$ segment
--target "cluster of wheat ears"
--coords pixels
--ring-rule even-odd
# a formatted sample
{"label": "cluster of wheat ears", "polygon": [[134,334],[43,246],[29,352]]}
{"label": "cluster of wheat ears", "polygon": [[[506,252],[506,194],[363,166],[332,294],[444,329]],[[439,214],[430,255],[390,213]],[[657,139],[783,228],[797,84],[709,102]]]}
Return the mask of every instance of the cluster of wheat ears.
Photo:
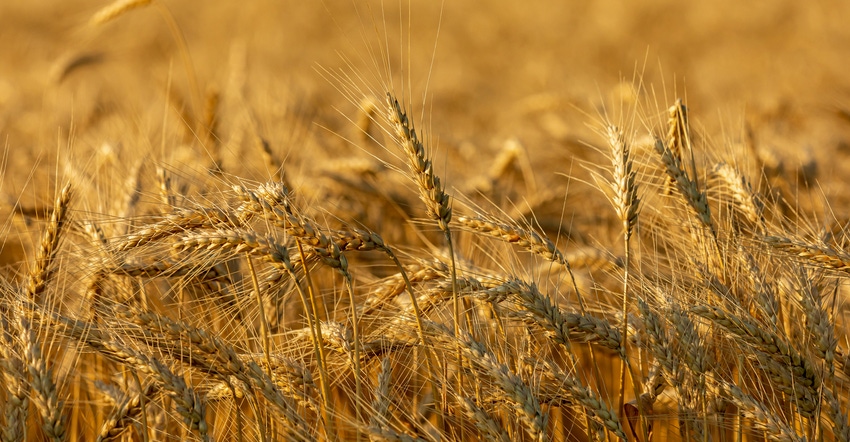
{"label": "cluster of wheat ears", "polygon": [[[799,214],[780,170],[757,160],[758,179],[752,182],[732,162],[703,166],[684,103],[676,101],[657,125],[599,124],[597,143],[611,163],[587,166],[591,183],[610,204],[598,229],[614,233],[611,243],[579,247],[535,223],[533,213],[520,219],[504,210],[483,208],[509,170],[523,169],[521,148],[511,143],[494,162],[489,175],[466,195],[437,174],[430,148],[393,92],[364,100],[358,124],[365,143],[380,144],[388,159],[332,175],[341,185],[332,205],[303,200],[283,172],[263,183],[236,177],[213,154],[209,176],[194,179],[204,187],[191,195],[167,167],[137,169],[121,209],[112,214],[83,210],[78,198],[96,191],[91,182],[68,180],[42,222],[24,272],[4,272],[0,296],[3,440],[354,440],[718,440],[849,441],[850,354],[844,282],[850,272],[850,255],[831,234],[799,235]],[[394,219],[373,227],[365,213],[378,204]],[[274,171],[287,169],[262,139],[257,154],[264,154]],[[213,116],[200,125],[209,150],[217,141]],[[399,189],[387,175],[406,176],[410,195]],[[121,13],[112,8],[94,18],[105,22]],[[15,217],[31,219],[35,215],[20,207]]]}

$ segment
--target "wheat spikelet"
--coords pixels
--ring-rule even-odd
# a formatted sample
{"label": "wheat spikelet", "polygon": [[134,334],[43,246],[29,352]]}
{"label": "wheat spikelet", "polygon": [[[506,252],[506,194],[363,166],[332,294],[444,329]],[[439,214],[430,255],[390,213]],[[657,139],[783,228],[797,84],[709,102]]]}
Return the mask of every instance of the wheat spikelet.
{"label": "wheat spikelet", "polygon": [[843,252],[812,244],[796,241],[786,237],[774,236],[766,236],[762,238],[765,243],[776,249],[793,255],[813,264],[830,269],[841,270],[839,271],[850,273],[850,257]]}
{"label": "wheat spikelet", "polygon": [[633,162],[631,158],[630,148],[623,133],[615,126],[608,126],[607,131],[608,141],[612,151],[613,179],[609,184],[613,191],[613,204],[619,218],[623,225],[623,234],[627,242],[630,238],[638,217],[640,200],[637,196],[636,173],[633,169]]}
{"label": "wheat spikelet", "polygon": [[[672,158],[677,159],[681,164],[683,156],[682,153],[683,149],[690,141],[687,117],[687,109],[681,99],[677,99],[673,106],[668,109],[668,128],[665,146],[670,152]],[[676,187],[676,178],[669,176],[665,182],[665,194],[670,195]]]}
{"label": "wheat spikelet", "polygon": [[54,272],[51,268],[51,264],[57,252],[62,233],[65,227],[68,208],[72,194],[70,184],[66,184],[60,191],[55,201],[54,206],[35,259],[35,264],[30,270],[26,285],[27,300],[38,302]]}
{"label": "wheat spikelet", "polygon": [[372,404],[373,413],[370,419],[370,425],[379,428],[388,428],[387,414],[391,400],[389,393],[392,371],[392,366],[390,358],[386,357],[381,362],[381,369],[378,376],[377,384],[375,388],[374,397]]}

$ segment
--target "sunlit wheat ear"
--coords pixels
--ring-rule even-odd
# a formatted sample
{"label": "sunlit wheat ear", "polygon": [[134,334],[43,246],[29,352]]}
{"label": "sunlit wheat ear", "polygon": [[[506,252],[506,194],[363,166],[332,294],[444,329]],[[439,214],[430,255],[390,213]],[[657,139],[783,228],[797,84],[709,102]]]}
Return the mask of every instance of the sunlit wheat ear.
{"label": "sunlit wheat ear", "polygon": [[825,387],[824,392],[824,399],[828,407],[827,415],[832,424],[832,429],[837,441],[850,441],[850,424],[848,424],[848,414],[842,411],[840,399],[829,389]]}
{"label": "sunlit wheat ear", "polygon": [[89,23],[93,26],[101,25],[112,20],[133,9],[140,8],[151,4],[153,0],[117,0],[101,9],[92,16]]}
{"label": "sunlit wheat ear", "polygon": [[835,250],[831,248],[795,240],[790,238],[778,236],[767,236],[762,239],[768,245],[777,250],[788,254],[799,259],[803,262],[824,268],[838,270],[846,273],[850,273],[850,255],[845,252]]}
{"label": "sunlit wheat ear", "polygon": [[163,363],[156,359],[151,359],[150,367],[158,376],[164,389],[170,392],[175,404],[177,412],[183,416],[184,422],[190,430],[197,431],[202,440],[206,442],[210,440],[209,433],[210,428],[206,420],[206,402],[196,390],[188,386],[184,378],[174,373]]}
{"label": "sunlit wheat ear", "polygon": [[66,224],[67,215],[72,193],[70,184],[66,184],[61,190],[55,201],[51,216],[42,237],[41,243],[36,255],[34,266],[30,269],[26,287],[27,300],[38,302],[52,276],[55,271],[51,266],[57,252],[60,239]]}
{"label": "sunlit wheat ear", "polygon": [[[681,163],[683,162],[683,148],[690,144],[687,109],[681,99],[677,99],[673,106],[668,109],[668,128],[665,146],[670,152],[671,156],[676,159]],[[668,176],[666,181],[664,190],[665,194],[670,195],[677,186],[675,178]]]}
{"label": "sunlit wheat ear", "polygon": [[830,318],[829,308],[824,306],[825,301],[822,292],[823,287],[819,285],[817,279],[811,273],[802,268],[798,270],[797,292],[802,309],[805,314],[805,325],[809,340],[814,351],[814,355],[825,362],[828,371],[827,375],[831,377],[834,373],[835,352],[838,341],[835,335],[835,324]]}
{"label": "sunlit wheat ear", "polygon": [[[161,315],[116,305],[113,314],[125,323],[131,323],[165,338],[161,345],[172,354],[179,354],[181,346],[189,342],[196,351],[190,361],[193,365],[207,373],[213,374],[223,379],[232,376],[257,391],[280,412],[281,424],[293,435],[305,435],[310,433],[308,426],[291,403],[291,399],[285,396],[280,389],[259,365],[252,361],[246,363],[233,346],[226,342],[219,336],[206,330],[195,327],[182,321],[176,321]],[[69,334],[93,347],[106,356],[124,363],[130,363],[145,370],[156,369],[152,364],[157,361],[138,352],[116,343],[111,339],[104,336],[104,332],[95,329],[81,330],[80,323],[66,322]]]}
{"label": "sunlit wheat ear", "polygon": [[[637,196],[636,175],[631,157],[630,147],[622,131],[615,126],[608,126],[607,131],[607,136],[612,155],[612,180],[609,184],[613,193],[612,200],[615,210],[622,224],[622,231],[625,255],[624,265],[622,314],[623,318],[627,318],[630,301],[629,279],[631,251],[630,242],[633,231],[638,219],[640,201]],[[620,371],[620,403],[618,408],[624,407],[627,364],[629,356],[628,321],[624,320],[621,329],[623,341],[624,356]],[[637,380],[633,380],[633,385],[635,389],[635,397],[640,397],[640,384]]]}
{"label": "sunlit wheat ear", "polygon": [[764,217],[764,205],[758,194],[753,190],[749,180],[736,169],[727,163],[719,163],[714,167],[713,175],[722,181],[726,190],[731,197],[739,211],[755,226],[758,232],[764,234],[767,228],[766,221]]}
{"label": "sunlit wheat ear", "polygon": [[481,290],[474,292],[474,296],[486,302],[510,302],[520,313],[520,317],[525,318],[525,322],[544,331],[546,337],[570,350],[572,342],[591,342],[615,351],[621,357],[625,356],[620,332],[605,319],[588,315],[565,312],[555,304],[549,296],[541,293],[537,286],[517,279],[512,279],[498,286]]}
{"label": "sunlit wheat ear", "polygon": [[811,417],[818,406],[819,396],[817,389],[822,379],[817,368],[807,355],[797,350],[787,338],[764,329],[756,322],[746,317],[733,314],[720,307],[702,306],[693,306],[691,312],[712,322],[731,334],[733,340],[749,344],[754,351],[754,356],[758,361],[761,369],[765,371],[776,388],[794,398],[798,412],[803,416]]}
{"label": "sunlit wheat ear", "polygon": [[633,169],[633,161],[631,157],[631,150],[623,133],[615,126],[608,126],[607,131],[608,140],[612,155],[612,171],[613,179],[609,184],[613,192],[613,204],[616,212],[623,225],[623,232],[626,242],[630,239],[638,218],[640,201],[637,195],[636,173]]}
{"label": "sunlit wheat ear", "polygon": [[396,141],[406,155],[408,167],[419,189],[420,199],[425,203],[429,218],[438,222],[441,230],[448,231],[448,226],[452,217],[452,210],[450,204],[450,197],[445,192],[439,178],[434,174],[432,162],[428,158],[423,144],[404,110],[396,99],[389,93],[387,96],[389,108],[388,119],[392,125],[395,132]]}
{"label": "sunlit wheat ear", "polygon": [[501,400],[512,405],[511,411],[524,425],[526,432],[533,441],[541,442],[549,439],[547,432],[548,414],[543,413],[538,399],[531,388],[517,374],[513,372],[504,364],[499,362],[493,353],[483,344],[472,339],[468,333],[462,331],[460,336],[456,337],[442,325],[430,322],[427,326],[434,342],[443,346],[447,349],[455,349],[458,344],[464,358],[468,358],[473,367],[492,381],[499,390],[491,392]]}
{"label": "sunlit wheat ear", "polygon": [[160,221],[148,224],[112,244],[112,250],[118,253],[125,253],[133,249],[158,240],[193,229],[232,223],[232,216],[227,212],[213,208],[200,208],[196,209],[180,209],[166,216]]}

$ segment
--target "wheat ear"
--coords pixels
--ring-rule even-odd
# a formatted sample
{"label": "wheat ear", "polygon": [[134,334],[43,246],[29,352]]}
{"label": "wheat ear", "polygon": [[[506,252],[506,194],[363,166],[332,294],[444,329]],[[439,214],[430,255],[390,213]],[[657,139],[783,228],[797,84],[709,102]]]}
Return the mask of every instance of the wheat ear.
{"label": "wheat ear", "polygon": [[34,267],[30,269],[26,285],[27,299],[37,303],[45,289],[54,272],[51,268],[51,264],[57,252],[62,233],[65,228],[68,209],[72,194],[70,184],[66,184],[61,190],[55,201],[53,209],[46,229],[43,234],[40,246],[37,252]]}
{"label": "wheat ear", "polygon": [[483,233],[503,240],[509,243],[517,245],[548,260],[564,266],[570,276],[582,313],[586,313],[586,306],[569,262],[566,257],[549,238],[532,230],[528,230],[490,220],[481,216],[476,217],[460,216],[457,221],[462,226],[473,231]]}
{"label": "wheat ear", "polygon": [[[353,368],[355,375],[355,405],[358,421],[360,421],[362,392],[362,381],[360,337],[360,329],[353,287],[353,279],[348,269],[348,261],[335,242],[309,219],[299,215],[294,211],[286,187],[278,183],[268,183],[253,192],[243,187],[236,186],[234,189],[244,202],[240,210],[242,217],[249,217],[255,214],[259,214],[276,226],[282,228],[290,235],[296,238],[296,242],[303,260],[302,243],[311,246],[314,253],[327,265],[337,270],[344,277],[349,298],[351,319],[354,336]],[[312,284],[307,273],[312,312],[316,321],[319,320],[317,304],[311,288]],[[316,327],[317,339],[321,343],[321,329]]]}
{"label": "wheat ear", "polygon": [[101,427],[97,440],[97,442],[104,442],[119,441],[121,437],[130,427],[137,417],[145,413],[143,405],[146,398],[152,397],[156,390],[156,385],[150,382],[141,392],[127,394],[122,392],[120,396],[112,398],[115,400],[115,407]]}
{"label": "wheat ear", "polygon": [[833,249],[817,245],[797,241],[789,238],[777,236],[767,236],[762,238],[765,243],[776,249],[790,254],[812,264],[830,269],[839,270],[846,273],[850,273],[850,256],[842,251],[837,251]]}
{"label": "wheat ear", "polygon": [[586,411],[592,415],[594,419],[619,438],[623,440],[628,440],[616,412],[612,408],[608,406],[600,396],[582,383],[577,379],[567,374],[556,365],[550,361],[544,360],[542,365],[545,370],[544,375],[550,377],[558,389],[581,405]]}
{"label": "wheat ear", "polygon": [[542,412],[539,401],[532,390],[518,375],[514,373],[504,364],[500,363],[489,349],[483,344],[474,340],[469,334],[464,332],[457,338],[453,336],[439,324],[429,323],[429,331],[434,333],[434,341],[441,341],[449,347],[459,346],[466,358],[477,368],[492,379],[499,388],[502,399],[512,403],[516,409],[516,413],[525,426],[526,431],[533,441],[541,442],[549,439],[546,431],[548,416]]}
{"label": "wheat ear", "polygon": [[[425,204],[429,218],[437,222],[445,237],[451,259],[451,266],[453,301],[454,329],[456,336],[461,330],[461,301],[456,291],[457,270],[453,239],[449,226],[452,216],[452,210],[450,198],[444,189],[439,178],[434,173],[432,161],[427,157],[423,142],[416,133],[413,123],[409,119],[407,114],[398,101],[391,93],[387,93],[388,114],[387,118],[394,132],[396,141],[406,156],[408,168],[418,188],[420,198]],[[470,313],[471,305],[464,299],[464,312],[469,329],[473,329]],[[460,369],[457,378],[458,391],[462,389],[463,379]],[[459,358],[462,350],[458,348]]]}
{"label": "wheat ear", "polygon": [[[625,401],[625,389],[627,365],[629,365],[628,320],[628,310],[630,302],[629,282],[630,260],[630,240],[638,219],[640,201],[637,195],[636,173],[633,169],[630,148],[622,131],[615,126],[608,126],[607,135],[612,154],[612,180],[609,184],[613,192],[612,202],[622,225],[623,240],[625,255],[624,265],[622,314],[624,319],[621,330],[624,356],[621,362],[619,393],[619,409],[623,409]],[[636,398],[640,398],[639,383],[635,379],[633,383]],[[639,413],[643,415],[643,409]]]}
{"label": "wheat ear", "polygon": [[54,441],[61,441],[65,439],[65,426],[62,414],[62,403],[59,399],[56,385],[53,379],[52,371],[48,368],[37,339],[36,333],[28,319],[22,317],[20,322],[21,340],[26,358],[27,369],[31,378],[31,384],[34,392],[32,399],[42,417],[42,429],[47,437]]}
{"label": "wheat ear", "polygon": [[[684,144],[690,144],[687,128],[686,113],[682,109],[681,101],[677,101],[677,105],[671,108],[670,131],[667,144],[656,138],[655,149],[660,156],[668,178],[668,186],[674,186],[692,209],[702,225],[706,227],[716,242],[716,229],[712,221],[706,193],[702,191],[695,176],[691,177],[685,167],[681,148]],[[692,169],[695,174],[693,153],[690,152]]]}
{"label": "wheat ear", "polygon": [[25,384],[26,376],[26,366],[19,356],[20,352],[19,329],[15,322],[9,322],[4,315],[0,317],[1,331],[3,341],[0,345],[0,367],[2,371],[6,395],[5,412],[5,425],[2,432],[2,441],[7,442],[13,442],[26,440],[26,429],[27,411],[29,403],[28,389]]}

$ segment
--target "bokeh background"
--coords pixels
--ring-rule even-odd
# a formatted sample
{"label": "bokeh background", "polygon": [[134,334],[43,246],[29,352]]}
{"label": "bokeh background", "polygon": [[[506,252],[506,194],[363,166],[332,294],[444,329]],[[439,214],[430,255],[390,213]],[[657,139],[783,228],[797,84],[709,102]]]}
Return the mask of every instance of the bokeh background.
{"label": "bokeh background", "polygon": [[[739,159],[746,170],[755,145],[790,170],[803,170],[807,185],[818,184],[812,198],[830,197],[835,219],[844,219],[850,113],[850,81],[845,71],[850,54],[850,3],[835,1],[810,2],[538,1],[408,1],[159,1],[96,26],[90,18],[108,2],[92,0],[0,2],[0,135],[6,153],[2,192],[11,206],[36,206],[50,200],[57,181],[80,171],[89,175],[111,173],[112,181],[124,179],[141,160],[183,170],[209,161],[211,148],[197,130],[216,97],[213,116],[223,169],[236,175],[263,180],[256,141],[262,138],[281,160],[293,183],[310,188],[320,185],[309,181],[323,162],[379,152],[378,147],[358,136],[357,117],[363,96],[381,97],[390,88],[406,100],[428,134],[436,161],[450,188],[473,189],[474,174],[487,170],[507,141],[519,141],[527,153],[538,188],[566,189],[563,173],[582,175],[585,162],[598,160],[591,146],[605,143],[594,131],[607,118],[639,134],[658,130],[668,107],[680,96],[688,105],[702,153]],[[93,192],[122,194],[126,189],[99,185]],[[107,211],[92,202],[87,210]],[[579,185],[570,191],[582,199]]]}

